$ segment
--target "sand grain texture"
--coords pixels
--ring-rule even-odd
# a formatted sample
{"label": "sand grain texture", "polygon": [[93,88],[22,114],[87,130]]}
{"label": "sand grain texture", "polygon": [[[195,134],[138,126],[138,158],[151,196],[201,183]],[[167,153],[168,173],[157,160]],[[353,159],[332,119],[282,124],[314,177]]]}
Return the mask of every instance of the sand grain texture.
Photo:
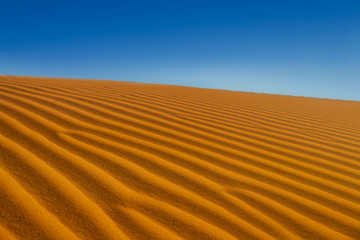
{"label": "sand grain texture", "polygon": [[360,102],[250,93],[150,84],[138,84],[126,82],[0,76],[0,239],[140,239],[168,240],[193,239],[335,239],[360,239]]}

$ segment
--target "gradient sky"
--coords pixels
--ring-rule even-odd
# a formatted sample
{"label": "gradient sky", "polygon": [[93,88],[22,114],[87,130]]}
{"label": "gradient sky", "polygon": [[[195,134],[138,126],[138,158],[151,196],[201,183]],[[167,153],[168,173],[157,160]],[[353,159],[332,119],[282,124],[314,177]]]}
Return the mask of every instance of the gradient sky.
{"label": "gradient sky", "polygon": [[46,76],[103,79],[170,84],[244,91],[354,100],[360,100],[360,1],[313,1],[309,0],[263,1],[252,0],[244,1],[188,1],[184,0],[152,1],[23,1],[1,1],[0,28],[0,75]]}

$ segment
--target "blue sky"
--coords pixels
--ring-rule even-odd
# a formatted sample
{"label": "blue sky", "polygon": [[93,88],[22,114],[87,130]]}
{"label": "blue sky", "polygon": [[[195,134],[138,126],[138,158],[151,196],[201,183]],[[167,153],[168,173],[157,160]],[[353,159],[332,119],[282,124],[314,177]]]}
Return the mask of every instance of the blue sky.
{"label": "blue sky", "polygon": [[1,1],[0,28],[0,74],[7,75],[46,76],[103,79],[170,84],[244,91],[354,100],[360,100],[360,1],[302,1],[298,0],[276,1],[210,1],[175,1],[65,1],[12,1]]}

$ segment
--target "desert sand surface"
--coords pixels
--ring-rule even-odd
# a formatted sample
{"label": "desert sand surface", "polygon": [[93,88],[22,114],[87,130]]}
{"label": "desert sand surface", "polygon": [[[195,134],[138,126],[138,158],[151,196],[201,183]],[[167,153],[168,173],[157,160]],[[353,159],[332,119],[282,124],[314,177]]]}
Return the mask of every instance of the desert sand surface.
{"label": "desert sand surface", "polygon": [[244,239],[332,239],[337,240],[360,239],[360,102],[263,94],[163,85],[110,81],[40,78],[0,76],[0,239],[93,239],[106,240],[133,239],[140,240],[221,239],[225,240]]}

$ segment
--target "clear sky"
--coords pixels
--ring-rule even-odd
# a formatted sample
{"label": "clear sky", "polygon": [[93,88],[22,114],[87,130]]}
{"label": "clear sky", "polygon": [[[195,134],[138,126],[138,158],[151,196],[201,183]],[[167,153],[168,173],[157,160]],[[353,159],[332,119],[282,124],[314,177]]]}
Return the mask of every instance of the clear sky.
{"label": "clear sky", "polygon": [[355,100],[360,100],[360,1],[304,0],[264,1],[254,0],[240,1],[213,0],[199,1],[176,0],[158,1],[154,0],[142,1],[75,1],[24,1],[1,1],[0,26],[0,75],[46,76],[103,79],[157,83],[258,92]]}

